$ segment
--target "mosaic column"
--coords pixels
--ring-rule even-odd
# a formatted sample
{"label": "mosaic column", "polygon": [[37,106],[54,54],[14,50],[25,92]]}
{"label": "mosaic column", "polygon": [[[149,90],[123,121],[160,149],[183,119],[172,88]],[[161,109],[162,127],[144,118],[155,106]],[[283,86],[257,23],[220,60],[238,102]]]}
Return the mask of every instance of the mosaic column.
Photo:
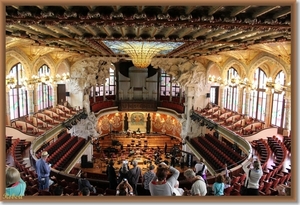
{"label": "mosaic column", "polygon": [[170,93],[169,97],[169,101],[172,102],[172,80],[170,83],[170,92],[169,95]]}
{"label": "mosaic column", "polygon": [[243,87],[239,87],[238,85],[238,100],[237,111],[238,113],[242,113],[243,103],[243,89],[244,91]]}
{"label": "mosaic column", "polygon": [[34,108],[33,112],[37,112],[39,110],[38,107],[38,102],[39,104],[38,99],[38,88],[39,84],[35,84],[33,85],[35,92],[33,94],[34,98],[33,103]]}
{"label": "mosaic column", "polygon": [[53,107],[54,107],[58,104],[57,99],[57,84],[53,84],[52,86],[53,90],[52,95],[52,99]]}
{"label": "mosaic column", "polygon": [[34,89],[35,91],[34,87],[36,86],[30,86],[26,87],[28,94],[28,99],[29,111],[29,115],[30,117],[33,116],[34,112],[34,96],[33,98],[34,94]]}
{"label": "mosaic column", "polygon": [[193,98],[195,94],[194,85],[190,84],[192,85],[187,85],[187,102],[186,102],[187,104],[185,108],[186,108],[186,118],[187,116],[186,125],[186,131],[188,135],[191,131],[192,133],[191,126],[191,119],[190,117],[193,104]]}
{"label": "mosaic column", "polygon": [[272,97],[272,94],[270,89],[269,88],[267,92],[266,90],[266,103],[265,118],[265,128],[268,127],[270,127],[271,117],[271,113],[272,99],[271,101]]}
{"label": "mosaic column", "polygon": [[223,109],[224,101],[224,85],[220,85],[219,88],[220,88],[219,92],[220,90],[219,96],[220,96],[219,100],[220,98],[219,104],[221,109]]}
{"label": "mosaic column", "polygon": [[249,116],[249,108],[250,102],[249,104],[250,100],[250,96],[251,90],[250,91],[247,87],[246,89],[246,93],[245,104],[245,116]]}
{"label": "mosaic column", "polygon": [[291,93],[290,91],[286,91],[285,96],[285,121],[284,128],[290,131],[291,129]]}
{"label": "mosaic column", "polygon": [[10,107],[11,107],[9,98],[10,96],[9,97],[10,88],[8,87],[6,87],[6,125],[10,126],[11,125],[10,118]]}

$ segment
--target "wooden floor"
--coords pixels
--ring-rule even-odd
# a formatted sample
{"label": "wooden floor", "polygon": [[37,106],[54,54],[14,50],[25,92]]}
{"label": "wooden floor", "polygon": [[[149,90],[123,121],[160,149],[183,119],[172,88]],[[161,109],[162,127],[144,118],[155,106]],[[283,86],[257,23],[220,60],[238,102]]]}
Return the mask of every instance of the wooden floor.
{"label": "wooden floor", "polygon": [[[129,136],[123,135],[119,135],[107,136],[100,138],[100,152],[96,150],[96,146],[94,146],[93,158],[93,168],[81,168],[80,163],[76,164],[75,167],[85,172],[96,173],[105,173],[106,169],[107,163],[110,159],[113,159],[114,163],[115,170],[118,171],[121,166],[123,161],[131,162],[133,160],[138,160],[138,166],[142,168],[142,174],[149,168],[151,162],[153,165],[155,162],[155,153],[159,152],[161,157],[160,161],[166,161],[170,164],[171,162],[170,153],[173,147],[181,147],[181,143],[179,140],[167,135],[148,135],[143,138],[134,138]],[[181,155],[181,151],[176,157],[178,162],[176,168],[182,172],[187,168],[181,169],[179,165]],[[109,148],[116,150],[118,154],[110,153],[106,153]],[[112,141],[118,141],[120,145],[113,145]],[[165,153],[165,143],[167,146],[167,156]],[[121,149],[121,145],[123,145],[123,149]]]}

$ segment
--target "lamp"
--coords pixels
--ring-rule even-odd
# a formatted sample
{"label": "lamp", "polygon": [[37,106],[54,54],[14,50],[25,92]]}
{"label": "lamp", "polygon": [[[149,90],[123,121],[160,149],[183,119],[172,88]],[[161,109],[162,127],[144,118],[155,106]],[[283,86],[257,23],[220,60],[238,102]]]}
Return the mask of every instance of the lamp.
{"label": "lamp", "polygon": [[221,77],[216,78],[213,74],[212,76],[210,75],[209,74],[208,81],[208,82],[212,84],[213,83],[220,83],[218,84],[222,85],[226,84],[226,79],[224,82]]}
{"label": "lamp", "polygon": [[6,86],[7,86],[11,89],[12,89],[16,86],[17,82],[16,78],[12,75],[10,74],[6,76]]}
{"label": "lamp", "polygon": [[183,45],[183,42],[160,42],[140,41],[103,41],[104,44],[108,47],[116,54],[126,54],[130,56],[135,67],[140,68],[147,68],[150,64],[153,57],[158,54],[164,55],[168,53],[182,45]]}
{"label": "lamp", "polygon": [[60,81],[65,81],[69,79],[70,77],[69,73],[63,73],[62,76],[58,74],[54,77],[47,75],[40,75],[42,76],[32,75],[29,79],[26,77],[22,79],[21,80],[22,85],[28,88],[33,88],[36,83],[44,83],[48,85],[55,84]]}
{"label": "lamp", "polygon": [[274,83],[271,77],[266,81],[265,88],[266,86],[266,90],[271,89],[271,91],[272,93],[277,92],[275,93],[280,93],[284,94],[285,91],[289,88],[290,84],[287,85],[289,86],[285,86],[281,84],[279,80],[276,80]]}

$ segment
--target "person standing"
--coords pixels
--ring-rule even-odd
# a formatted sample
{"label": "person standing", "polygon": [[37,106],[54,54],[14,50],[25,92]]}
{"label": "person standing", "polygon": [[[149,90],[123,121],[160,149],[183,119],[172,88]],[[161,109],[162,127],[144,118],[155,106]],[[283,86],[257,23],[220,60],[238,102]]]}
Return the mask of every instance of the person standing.
{"label": "person standing", "polygon": [[90,191],[91,192],[96,193],[96,188],[92,185],[91,185],[89,180],[87,178],[87,173],[85,172],[80,175],[83,177],[78,180],[78,190],[82,190],[84,187],[88,187]]}
{"label": "person standing", "polygon": [[205,164],[204,165],[204,160],[202,157],[199,162],[200,163],[196,163],[196,166],[195,164],[194,168],[196,175],[197,175],[201,176],[204,180],[206,183],[206,176],[207,168]]}
{"label": "person standing", "polygon": [[128,167],[128,163],[127,163],[124,161],[123,160],[122,166],[119,170],[119,174],[118,183],[121,183],[125,177],[126,180],[128,177],[129,168]]}
{"label": "person standing", "polygon": [[145,195],[150,196],[151,194],[150,195],[149,185],[153,178],[155,177],[155,173],[154,172],[155,166],[151,164],[148,171],[144,173],[143,177],[142,178],[142,182],[144,190]]}
{"label": "person standing", "polygon": [[[252,158],[242,166],[245,173],[247,173],[247,177],[245,181],[249,180],[248,181],[247,190],[247,194],[245,195],[259,195],[259,181],[263,174],[263,172],[260,161],[257,159],[255,162],[253,158]],[[254,166],[252,167],[254,168],[250,168],[250,165]],[[249,175],[249,170],[251,170],[250,173]]]}
{"label": "person standing", "polygon": [[187,180],[188,181],[192,183],[192,185],[191,190],[183,189],[185,190],[184,195],[193,196],[205,196],[207,193],[207,187],[206,183],[202,177],[197,175],[197,177],[195,173],[192,169],[187,169],[184,173],[184,175]]}
{"label": "person standing", "polygon": [[164,148],[165,156],[167,153],[167,142],[165,142]]}
{"label": "person standing", "polygon": [[113,160],[110,160],[108,165],[107,166],[106,173],[108,177],[109,184],[109,188],[112,189],[116,189],[117,185],[116,173],[115,171],[114,164]]}
{"label": "person standing", "polygon": [[[179,176],[180,172],[175,168],[171,166],[167,166],[164,162],[161,162],[158,166],[157,168],[156,175],[152,180],[149,185],[149,189],[151,194],[151,196],[173,196],[173,190]],[[167,177],[169,172],[173,173],[172,174],[167,180]]]}
{"label": "person standing", "polygon": [[47,159],[49,155],[47,151],[43,151],[39,160],[37,160],[36,165],[36,172],[38,176],[39,190],[44,190],[48,192],[50,184],[49,186],[50,177],[49,179],[51,168],[51,164],[47,163]]}
{"label": "person standing", "polygon": [[224,194],[225,185],[224,182],[224,178],[220,173],[218,176],[217,174],[217,178],[216,176],[215,182],[212,187],[212,190],[215,196],[223,196]]}
{"label": "person standing", "polygon": [[132,162],[133,168],[130,169],[128,173],[128,181],[131,186],[132,186],[134,195],[138,195],[137,188],[137,184],[141,175],[141,168],[136,165],[138,164],[136,160],[133,160]]}

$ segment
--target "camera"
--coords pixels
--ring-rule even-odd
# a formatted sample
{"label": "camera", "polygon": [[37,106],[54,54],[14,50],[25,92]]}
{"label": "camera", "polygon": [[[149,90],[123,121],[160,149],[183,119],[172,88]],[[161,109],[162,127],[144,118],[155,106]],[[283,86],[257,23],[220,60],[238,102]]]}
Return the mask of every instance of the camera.
{"label": "camera", "polygon": [[125,178],[123,178],[123,181],[126,182],[128,180]]}

